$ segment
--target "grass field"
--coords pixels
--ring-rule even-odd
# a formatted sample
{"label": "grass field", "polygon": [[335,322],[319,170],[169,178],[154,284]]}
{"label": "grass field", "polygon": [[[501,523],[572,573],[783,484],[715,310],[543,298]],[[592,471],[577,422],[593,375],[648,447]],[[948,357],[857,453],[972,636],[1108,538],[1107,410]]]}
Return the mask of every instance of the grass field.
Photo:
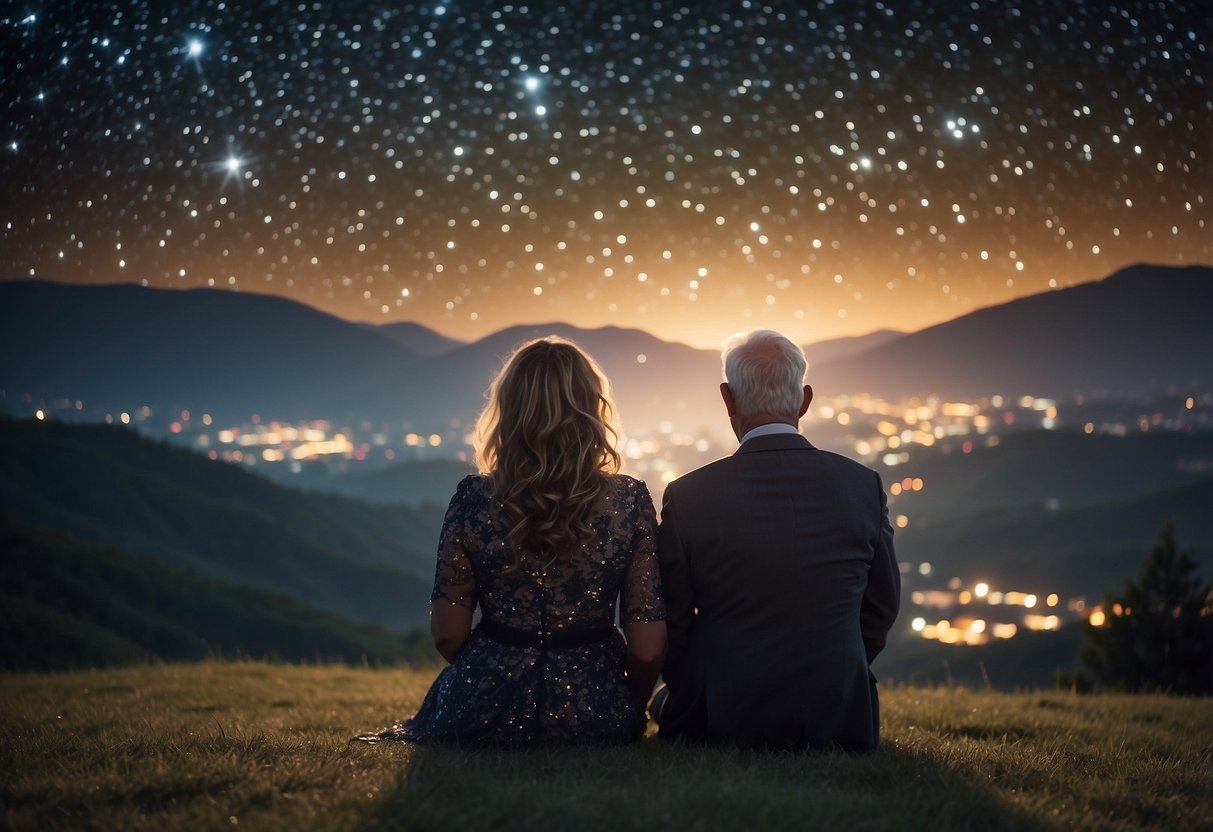
{"label": "grass field", "polygon": [[878,753],[861,757],[827,754],[773,755],[669,746],[652,738],[625,748],[514,752],[350,743],[348,738],[411,713],[428,687],[434,670],[385,670],[215,662],[48,675],[0,675],[0,760],[3,827],[14,829],[358,829],[531,830],[900,829],[1213,829],[1213,701],[1146,696],[1090,696],[905,688],[883,691],[884,745]]}

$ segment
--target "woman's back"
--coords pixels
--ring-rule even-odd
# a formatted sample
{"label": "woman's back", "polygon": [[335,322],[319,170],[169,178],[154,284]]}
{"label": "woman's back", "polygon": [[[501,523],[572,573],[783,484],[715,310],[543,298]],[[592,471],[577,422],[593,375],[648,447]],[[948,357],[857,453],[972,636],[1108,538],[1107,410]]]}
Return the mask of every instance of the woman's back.
{"label": "woman's back", "polygon": [[505,539],[506,530],[493,512],[491,478],[473,475],[462,480],[445,519],[433,597],[459,603],[473,586],[483,617],[498,624],[532,633],[593,630],[615,625],[615,598],[621,597],[620,622],[661,619],[657,610],[660,600],[656,563],[654,557],[652,504],[644,483],[623,475],[604,475],[606,483],[586,518],[594,534],[576,550],[551,561],[546,567],[535,558],[527,558],[516,568],[511,568],[512,558]]}
{"label": "woman's back", "polygon": [[642,735],[646,716],[624,679],[625,641],[615,624],[617,598],[620,623],[663,621],[665,615],[655,552],[655,515],[645,483],[623,475],[606,475],[606,484],[587,516],[593,534],[579,549],[555,560],[545,569],[529,569],[530,557],[513,566],[502,522],[494,517],[491,478],[471,475],[461,482],[447,512],[440,544],[432,604],[481,608],[481,621],[430,690],[415,717],[367,739],[433,740],[513,746],[553,743],[622,743]]}

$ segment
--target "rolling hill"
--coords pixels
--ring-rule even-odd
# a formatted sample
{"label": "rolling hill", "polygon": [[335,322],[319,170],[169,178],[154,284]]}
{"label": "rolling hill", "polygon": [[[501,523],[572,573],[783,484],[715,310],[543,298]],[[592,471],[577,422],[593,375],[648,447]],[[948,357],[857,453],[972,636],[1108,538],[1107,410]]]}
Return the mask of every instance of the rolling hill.
{"label": "rolling hill", "polygon": [[389,505],[403,505],[417,507],[428,505],[445,508],[459,481],[473,470],[471,465],[457,460],[436,459],[398,463],[366,471],[352,470],[345,473],[316,472],[312,477],[305,474],[291,475],[291,487],[338,495],[374,504]]}
{"label": "rolling hill", "polygon": [[890,514],[908,516],[908,526],[896,532],[898,559],[910,563],[930,562],[934,566],[931,582],[938,585],[955,575],[969,583],[979,580],[995,581],[1000,586],[1091,598],[1135,572],[1165,522],[1174,519],[1181,548],[1191,548],[1208,569],[1213,565],[1213,432],[1145,432],[1121,437],[1077,432],[1036,430],[1005,434],[995,447],[976,447],[971,454],[938,447],[915,450],[908,463],[881,472],[887,486],[905,477],[921,478],[923,489],[889,496]]}
{"label": "rolling hill", "polygon": [[1153,431],[1123,436],[1092,434],[1063,430],[1027,430],[1000,435],[998,444],[989,448],[978,444],[969,455],[947,445],[914,449],[908,463],[881,473],[888,483],[906,476],[922,478],[923,490],[894,497],[894,506],[911,514],[935,517],[954,516],[960,511],[1020,508],[1066,508],[1103,504],[1207,479],[1213,476],[1213,431]]}
{"label": "rolling hill", "polygon": [[352,619],[408,630],[424,624],[442,509],[374,506],[342,498],[305,494],[277,486],[236,467],[140,437],[132,431],[114,427],[0,420],[0,504],[27,523],[66,534],[93,544],[113,547],[213,579],[239,583],[286,594]]}
{"label": "rolling hill", "polygon": [[951,513],[916,519],[912,514],[910,526],[896,534],[898,560],[909,563],[931,562],[933,583],[941,586],[951,576],[961,577],[967,585],[984,580],[998,587],[1041,593],[1057,592],[1064,597],[1084,597],[1093,602],[1106,589],[1135,574],[1164,524],[1173,520],[1180,548],[1191,551],[1207,573],[1213,569],[1213,477],[1200,481],[1119,500],[1053,511],[1044,507],[970,510],[966,506]]}

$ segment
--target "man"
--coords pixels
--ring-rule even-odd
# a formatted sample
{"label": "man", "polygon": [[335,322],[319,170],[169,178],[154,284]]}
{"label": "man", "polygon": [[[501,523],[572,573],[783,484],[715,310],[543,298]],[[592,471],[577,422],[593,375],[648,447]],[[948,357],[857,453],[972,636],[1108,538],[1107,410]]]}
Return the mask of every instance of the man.
{"label": "man", "polygon": [[733,429],[741,443],[738,451],[671,482],[665,492],[657,543],[667,607],[668,653],[663,675],[667,687],[654,698],[652,710],[663,738],[731,744],[749,748],[790,749],[839,747],[860,752],[875,749],[879,735],[878,698],[870,664],[882,648],[899,609],[900,580],[884,492],[878,474],[845,457],[816,449],[798,432],[798,423],[812,401],[812,388],[804,384],[806,362],[801,349],[777,332],[759,330],[730,338],[723,352],[725,382],[719,386]]}

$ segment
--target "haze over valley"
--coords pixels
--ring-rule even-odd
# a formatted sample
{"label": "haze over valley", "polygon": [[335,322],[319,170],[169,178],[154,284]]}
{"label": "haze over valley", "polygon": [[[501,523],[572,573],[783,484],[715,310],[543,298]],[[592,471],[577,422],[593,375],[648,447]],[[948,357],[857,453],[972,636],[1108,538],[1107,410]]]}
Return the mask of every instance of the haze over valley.
{"label": "haze over valley", "polygon": [[[203,577],[281,593],[358,625],[406,630],[423,625],[435,542],[444,504],[470,466],[469,434],[489,380],[508,351],[527,338],[556,334],[578,341],[597,358],[611,379],[622,417],[625,470],[647,480],[658,501],[665,481],[736,448],[718,399],[719,355],[624,328],[585,330],[563,324],[516,326],[467,344],[415,324],[353,324],[284,299],[212,290],[172,291],[120,285],[85,287],[28,281],[0,283],[0,402],[9,416],[0,433],[9,460],[3,485],[10,524],[46,529]],[[1056,631],[1099,612],[1100,591],[1134,571],[1162,524],[1174,520],[1179,541],[1213,565],[1213,343],[1207,311],[1213,307],[1213,268],[1137,266],[1098,282],[1016,300],[911,334],[892,331],[805,345],[817,397],[801,429],[817,446],[859,458],[879,470],[888,490],[907,596],[889,672],[913,675],[924,642],[994,646],[1036,631]]]}

